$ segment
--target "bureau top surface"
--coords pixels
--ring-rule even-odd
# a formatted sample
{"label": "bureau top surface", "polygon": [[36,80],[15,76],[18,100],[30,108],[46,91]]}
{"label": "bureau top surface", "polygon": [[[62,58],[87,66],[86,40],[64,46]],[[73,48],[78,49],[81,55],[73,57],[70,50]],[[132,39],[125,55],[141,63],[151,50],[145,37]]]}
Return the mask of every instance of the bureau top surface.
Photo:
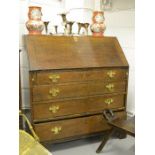
{"label": "bureau top surface", "polygon": [[25,43],[28,54],[29,59],[30,71],[37,70],[62,69],[84,68],[107,67],[127,67],[128,65],[127,61],[122,50],[116,37],[101,37],[85,36],[81,37],[77,36],[58,36],[36,35],[25,35],[24,38]]}

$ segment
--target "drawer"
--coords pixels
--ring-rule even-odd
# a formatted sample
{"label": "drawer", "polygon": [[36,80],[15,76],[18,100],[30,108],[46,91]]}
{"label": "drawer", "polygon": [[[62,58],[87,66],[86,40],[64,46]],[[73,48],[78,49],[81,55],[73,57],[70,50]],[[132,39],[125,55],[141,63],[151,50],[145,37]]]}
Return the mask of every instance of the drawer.
{"label": "drawer", "polygon": [[120,92],[124,92],[126,89],[126,81],[120,82],[105,83],[98,81],[94,82],[81,83],[67,84],[58,84],[54,86],[52,85],[46,85],[38,86],[34,86],[32,92],[33,90],[33,97],[32,97],[34,102],[37,101],[43,101],[56,99],[63,98],[72,97],[87,96],[99,94],[112,93]]}
{"label": "drawer", "polygon": [[[106,122],[102,115],[95,115],[93,116],[78,118],[71,119],[65,120],[57,121],[45,123],[34,124],[35,131],[36,133],[39,137],[41,141],[57,140],[71,137],[78,136],[100,132],[111,128],[109,126]],[[123,111],[122,113],[118,113],[119,116],[122,117],[125,115]]]}
{"label": "drawer", "polygon": [[110,70],[104,69],[96,69],[98,70],[77,71],[74,70],[70,71],[57,71],[49,72],[51,71],[43,72],[37,72],[37,82],[36,82],[38,85],[49,84],[61,83],[68,82],[87,81],[92,80],[112,80],[114,81],[119,80],[119,81],[127,78],[127,74],[126,76],[127,70],[125,69],[114,69]]}
{"label": "drawer", "polygon": [[119,108],[124,107],[125,95],[121,94],[122,95],[109,95],[101,96],[89,97],[78,99],[76,99],[61,101],[47,103],[43,103],[33,104],[32,107],[34,120],[44,120],[56,117],[62,116],[79,114],[84,115],[85,113],[100,112],[104,110],[105,109],[115,109]]}

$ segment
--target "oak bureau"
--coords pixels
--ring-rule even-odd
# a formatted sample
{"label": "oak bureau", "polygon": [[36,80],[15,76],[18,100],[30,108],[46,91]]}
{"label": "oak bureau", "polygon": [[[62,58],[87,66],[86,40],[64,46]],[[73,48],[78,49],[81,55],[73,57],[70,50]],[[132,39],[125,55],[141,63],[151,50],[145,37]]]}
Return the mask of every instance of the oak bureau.
{"label": "oak bureau", "polygon": [[103,110],[108,109],[113,109],[119,117],[125,117],[126,113],[127,88],[128,86],[128,75],[129,67],[126,59],[116,37],[112,37],[72,36],[58,36],[36,35],[25,35],[24,38],[29,59],[29,72],[30,86],[31,116],[34,129],[42,142],[46,141],[50,141],[54,143],[59,142],[66,141],[98,134],[110,129],[110,126],[107,124],[102,115]]}

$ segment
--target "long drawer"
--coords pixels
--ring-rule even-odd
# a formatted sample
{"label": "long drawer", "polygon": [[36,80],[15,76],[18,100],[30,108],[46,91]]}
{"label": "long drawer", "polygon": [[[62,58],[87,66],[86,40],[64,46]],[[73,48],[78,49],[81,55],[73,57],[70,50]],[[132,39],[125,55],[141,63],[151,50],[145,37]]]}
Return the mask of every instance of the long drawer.
{"label": "long drawer", "polygon": [[107,95],[101,96],[89,97],[78,99],[74,99],[68,100],[58,101],[47,103],[46,102],[33,104],[32,107],[34,120],[44,120],[56,117],[69,115],[82,114],[94,112],[100,112],[104,110],[105,109],[115,109],[119,108],[124,107],[125,95],[121,94],[122,95]]}
{"label": "long drawer", "polygon": [[47,84],[51,84],[67,82],[73,82],[95,80],[101,80],[108,81],[113,80],[111,81],[123,80],[127,78],[127,70],[125,69],[99,69],[93,70],[94,69],[90,70],[82,71],[83,70],[77,71],[78,70],[74,71],[55,71],[37,72],[36,79],[36,84],[41,85]]}
{"label": "long drawer", "polygon": [[96,82],[79,83],[69,84],[58,84],[54,86],[52,85],[51,85],[33,86],[33,101],[43,101],[55,99],[61,98],[72,97],[87,96],[92,95],[109,93],[124,92],[126,89],[126,83],[125,81],[119,82],[105,83],[98,81],[94,81]]}
{"label": "long drawer", "polygon": [[[57,121],[52,122],[35,124],[34,126],[36,134],[38,135],[41,141],[45,141],[54,140],[64,139],[69,137],[87,134],[90,134],[100,132],[111,128],[109,126],[106,122],[102,115],[94,115],[92,116],[91,116],[79,118],[65,120]],[[125,117],[125,113],[123,112],[121,112],[116,115],[119,115],[121,117]]]}

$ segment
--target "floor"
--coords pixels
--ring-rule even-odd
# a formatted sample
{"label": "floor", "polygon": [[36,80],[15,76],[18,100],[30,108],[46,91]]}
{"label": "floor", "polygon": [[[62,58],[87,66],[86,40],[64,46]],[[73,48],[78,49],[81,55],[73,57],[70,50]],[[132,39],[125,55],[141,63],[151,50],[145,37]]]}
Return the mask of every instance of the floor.
{"label": "floor", "polygon": [[[52,144],[46,144],[45,147],[52,152],[53,155],[96,155],[96,152],[95,152],[101,141],[102,137],[93,137],[89,138],[80,140],[58,144],[50,145]],[[122,139],[118,139],[114,138],[109,140],[107,144],[105,146],[103,150],[98,154],[111,155],[134,155],[134,150],[135,142],[133,137],[129,136],[126,137],[128,138]]]}

